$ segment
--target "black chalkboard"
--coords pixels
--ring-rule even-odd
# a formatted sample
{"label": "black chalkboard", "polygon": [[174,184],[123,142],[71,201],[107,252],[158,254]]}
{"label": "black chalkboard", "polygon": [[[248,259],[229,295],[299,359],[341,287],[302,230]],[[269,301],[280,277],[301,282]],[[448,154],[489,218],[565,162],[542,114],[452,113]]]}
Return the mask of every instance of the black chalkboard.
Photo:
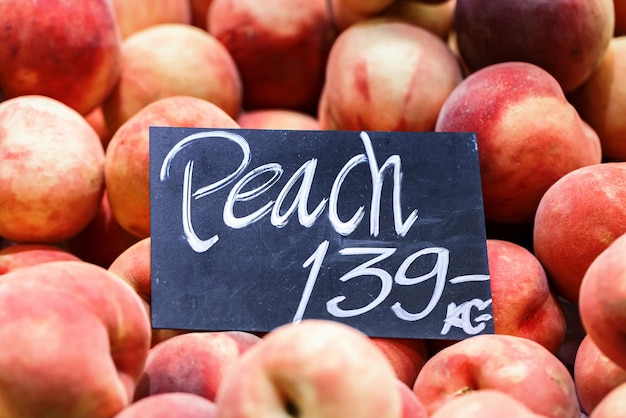
{"label": "black chalkboard", "polygon": [[152,327],[195,330],[225,330],[268,331],[280,325],[308,318],[330,319],[349,324],[372,336],[447,339],[462,339],[478,333],[493,333],[490,285],[476,135],[469,133],[416,133],[337,131],[301,131],[151,127],[150,132],[152,291]]}

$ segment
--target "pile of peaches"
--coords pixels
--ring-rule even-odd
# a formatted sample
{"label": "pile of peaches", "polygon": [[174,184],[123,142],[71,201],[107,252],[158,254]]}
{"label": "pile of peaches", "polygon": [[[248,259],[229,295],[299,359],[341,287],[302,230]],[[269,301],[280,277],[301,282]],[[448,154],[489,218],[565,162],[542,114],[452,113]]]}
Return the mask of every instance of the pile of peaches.
{"label": "pile of peaches", "polygon": [[[626,22],[626,0],[2,0],[0,10],[0,418],[218,417],[399,418],[503,417],[602,418],[626,416]],[[495,333],[454,341],[375,337],[335,321],[308,319],[260,334],[236,330],[213,332],[151,328],[149,126],[262,129],[471,132],[477,133]]]}

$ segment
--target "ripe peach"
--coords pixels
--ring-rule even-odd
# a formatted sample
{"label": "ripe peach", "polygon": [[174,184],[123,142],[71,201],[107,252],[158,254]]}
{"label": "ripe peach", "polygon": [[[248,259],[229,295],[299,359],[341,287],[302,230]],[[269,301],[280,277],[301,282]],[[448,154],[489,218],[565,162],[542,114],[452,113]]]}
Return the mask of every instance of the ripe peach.
{"label": "ripe peach", "polygon": [[49,0],[45,2],[33,1],[8,0],[0,2],[0,13],[3,23],[3,29],[0,34],[0,87],[5,98],[27,95],[42,95],[56,99],[84,115],[99,105],[109,93],[119,75],[120,53],[120,37],[113,8],[110,0]]}
{"label": "ripe peach", "polygon": [[110,418],[129,404],[136,384],[142,372],[148,354],[150,338],[148,317],[139,298],[128,284],[100,267],[81,261],[55,261],[15,270],[2,276],[0,291],[0,338],[11,343],[5,344],[0,352],[0,367],[2,374],[0,381],[0,412],[2,416],[31,418],[45,416]]}
{"label": "ripe peach", "polygon": [[326,0],[266,0],[262,2],[255,0],[213,0],[207,18],[207,28],[230,52],[240,72],[243,85],[243,107],[249,110],[261,108],[286,108],[314,113],[323,83],[325,66],[329,50],[335,35],[331,20],[326,8]]}
{"label": "ripe peach", "polygon": [[526,338],[499,334],[481,334],[459,341],[431,356],[418,375],[413,389],[426,408],[430,416],[447,403],[467,392],[493,389],[501,391],[511,396],[537,414],[555,418],[579,418],[579,406],[574,383],[569,371],[558,358],[540,344]]}
{"label": "ripe peach", "polygon": [[223,381],[216,399],[218,416],[222,418],[270,416],[291,416],[373,418],[400,418],[402,407],[402,396],[397,388],[398,380],[389,362],[369,338],[355,329],[339,322],[309,319],[299,323],[284,325],[265,335],[262,340],[245,352],[233,366]]}
{"label": "ripe peach", "polygon": [[182,95],[195,97],[209,101],[218,106],[233,118],[239,114],[241,105],[242,93],[241,81],[238,70],[229,52],[217,39],[205,31],[190,25],[173,23],[155,25],[134,33],[123,41],[121,49],[122,58],[120,78],[111,93],[103,103],[102,107],[107,126],[114,132],[133,115],[150,103],[169,96]]}
{"label": "ripe peach", "polygon": [[0,235],[9,240],[19,242],[58,243],[75,235],[91,221],[97,212],[104,189],[104,151],[98,135],[79,113],[57,100],[43,96],[20,96],[0,103],[0,195]]}
{"label": "ripe peach", "polygon": [[260,341],[260,337],[250,333],[233,331],[223,332],[192,332],[175,336],[161,342],[151,348],[142,376],[139,381],[135,393],[135,400],[141,399],[163,393],[174,392],[192,393],[214,401],[223,380],[233,366],[245,352]]}
{"label": "ripe peach", "polygon": [[214,104],[205,100],[188,96],[171,96],[156,101],[148,105],[133,116],[116,131],[106,151],[105,168],[105,175],[107,190],[113,216],[122,227],[140,239],[148,237],[150,233],[149,126],[239,128],[238,124],[223,110]]}
{"label": "ripe peach", "polygon": [[473,132],[477,134],[485,218],[491,222],[508,223],[532,223],[539,200],[550,186],[565,174],[578,168],[601,162],[601,152],[599,139],[583,122],[573,106],[568,103],[560,86],[550,74],[536,65],[520,62],[507,62],[486,67],[468,76],[447,98],[438,116],[436,131]]}
{"label": "ripe peach", "polygon": [[319,104],[318,115],[322,129],[343,130],[432,131],[442,105],[453,90],[461,81],[461,71],[456,59],[442,39],[424,29],[396,19],[378,18],[355,24],[342,32],[334,43],[329,56],[323,93]]}
{"label": "ripe peach", "polygon": [[487,239],[487,246],[492,298],[492,302],[495,333],[513,335],[530,339],[539,343],[551,352],[556,353],[564,340],[567,326],[564,314],[557,298],[550,287],[545,271],[535,256],[528,250],[515,243],[501,240]]}
{"label": "ripe peach", "polygon": [[626,163],[602,163],[580,168],[564,176],[546,191],[539,204],[535,218],[533,237],[534,253],[544,267],[557,294],[574,303],[578,303],[581,283],[586,271],[594,259],[612,242],[626,231]]}
{"label": "ripe peach", "polygon": [[520,61],[532,63],[548,71],[559,83],[564,91],[568,92],[574,90],[585,82],[596,68],[613,35],[615,18],[613,0],[553,0],[549,2],[533,0],[520,1],[463,0],[458,2],[455,11],[455,26],[459,51],[471,72],[501,62]]}

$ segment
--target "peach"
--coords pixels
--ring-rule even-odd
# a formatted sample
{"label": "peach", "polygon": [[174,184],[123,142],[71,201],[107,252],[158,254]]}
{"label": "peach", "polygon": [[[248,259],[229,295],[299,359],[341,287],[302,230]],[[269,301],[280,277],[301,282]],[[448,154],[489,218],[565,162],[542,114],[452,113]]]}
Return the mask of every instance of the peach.
{"label": "peach", "polygon": [[252,129],[268,129],[291,130],[320,130],[321,128],[318,120],[309,114],[298,111],[287,109],[258,109],[256,110],[243,111],[236,119],[241,128]]}
{"label": "peach", "polygon": [[540,199],[550,186],[564,175],[578,168],[601,162],[600,140],[585,125],[573,106],[568,103],[562,90],[556,80],[546,71],[536,65],[520,62],[507,62],[486,67],[470,75],[448,96],[437,119],[436,132],[473,132],[477,134],[485,218],[489,221],[503,223],[532,223]]}
{"label": "peach", "polygon": [[609,244],[591,263],[585,273],[580,287],[579,302],[579,309],[582,322],[590,337],[603,354],[620,367],[626,368],[626,256],[626,231]]}
{"label": "peach", "polygon": [[494,327],[496,334],[502,334],[513,335],[530,339],[540,344],[553,353],[557,352],[564,340],[567,326],[561,306],[551,288],[545,272],[542,266],[535,256],[527,249],[511,242],[501,240],[487,239],[487,247],[491,286]]}
{"label": "peach", "polygon": [[15,244],[0,249],[0,275],[2,275],[21,268],[32,266],[42,263],[54,261],[68,260],[81,261],[78,257],[58,246],[47,244]]}
{"label": "peach", "polygon": [[107,149],[105,159],[105,175],[107,190],[113,216],[122,227],[140,239],[148,237],[150,232],[149,127],[154,126],[218,128],[239,128],[238,123],[223,110],[209,101],[189,96],[170,96],[151,103],[134,115],[116,131]]}
{"label": "peach", "polygon": [[457,60],[442,39],[424,29],[396,19],[378,18],[354,24],[340,34],[333,46],[329,56],[324,87],[318,110],[318,118],[323,129],[340,130],[429,131],[434,129],[437,116],[447,97],[461,81],[462,75]]}
{"label": "peach", "polygon": [[402,397],[397,387],[398,381],[391,366],[385,357],[368,337],[350,326],[334,321],[308,319],[299,323],[280,326],[264,336],[262,340],[244,353],[223,380],[217,395],[217,415],[221,418],[304,416],[309,417],[361,417],[394,418],[400,417],[402,409]]}
{"label": "peach", "polygon": [[623,417],[624,410],[626,410],[626,383],[622,383],[608,394],[603,399],[597,406],[591,414],[589,418],[619,418]]}
{"label": "peach", "polygon": [[428,358],[429,355],[426,340],[417,339],[401,338],[370,337],[375,344],[383,353],[392,366],[399,380],[405,384],[412,387],[419,372]]}
{"label": "peach", "polygon": [[455,11],[455,26],[459,50],[470,71],[475,71],[490,65],[502,62],[520,61],[532,63],[546,70],[557,80],[564,91],[569,92],[582,85],[593,73],[606,49],[614,31],[615,18],[613,0],[587,0],[513,1],[497,2],[486,0],[466,0],[458,2]]}
{"label": "peach", "polygon": [[0,293],[0,338],[11,343],[5,344],[0,352],[0,367],[2,371],[0,382],[0,414],[7,417],[17,416],[25,418],[47,416],[110,418],[129,404],[149,351],[149,319],[138,297],[128,285],[116,276],[97,266],[81,261],[56,261],[19,269],[1,276]]}
{"label": "peach", "polygon": [[57,243],[76,235],[92,220],[98,209],[104,188],[104,152],[99,137],[83,116],[58,100],[43,96],[20,96],[0,103],[0,194],[0,235],[9,240],[19,242]]}
{"label": "peach", "polygon": [[88,225],[76,235],[67,240],[66,247],[69,251],[83,260],[100,266],[106,268],[124,251],[139,240],[139,239],[121,227],[112,215],[108,194],[105,189],[102,197],[100,206],[94,217]]}
{"label": "peach", "polygon": [[122,57],[121,72],[118,82],[102,105],[103,111],[107,126],[114,132],[132,116],[149,104],[162,98],[178,95],[192,96],[211,102],[219,107],[235,119],[240,111],[242,95],[242,86],[238,70],[231,56],[224,46],[214,37],[205,31],[190,25],[180,24],[159,24],[139,31],[126,38],[122,44],[121,51]]}
{"label": "peach", "polygon": [[165,23],[171,23],[190,24],[192,16],[190,0],[160,0],[157,5],[151,0],[112,0],[117,22],[121,36],[124,39],[136,32],[154,25]]}
{"label": "peach", "polygon": [[164,393],[157,395],[151,396],[133,403],[116,415],[115,418],[171,418],[173,413],[178,418],[216,418],[216,408],[215,403],[201,396],[188,393]]}
{"label": "peach", "polygon": [[243,88],[243,107],[249,110],[261,108],[284,108],[314,113],[323,83],[326,60],[335,35],[331,20],[326,7],[326,0],[268,0],[261,2],[254,0],[213,0],[207,16],[207,28],[228,50],[236,63],[242,78]]}
{"label": "peach", "polygon": [[574,369],[574,379],[579,400],[582,408],[588,414],[592,413],[595,408],[602,399],[613,389],[622,383],[626,383],[626,369],[619,366],[612,361],[602,353],[589,335],[585,336],[580,344],[576,355]]}
{"label": "peach", "polygon": [[223,332],[191,332],[172,337],[152,347],[148,356],[144,371],[135,391],[135,400],[152,396],[163,393],[176,392],[192,393],[214,401],[224,378],[241,356],[245,352],[260,341],[260,337],[250,333],[237,331],[227,331]]}
{"label": "peach", "polygon": [[0,35],[0,87],[6,98],[28,95],[42,95],[56,99],[84,115],[99,105],[109,93],[119,75],[120,53],[120,38],[113,9],[110,0],[51,0],[44,2],[24,2],[20,0],[0,1],[0,15],[3,21],[3,30]]}
{"label": "peach", "polygon": [[430,357],[418,375],[413,389],[426,408],[430,417],[448,402],[467,392],[495,389],[511,396],[537,414],[548,417],[579,418],[580,412],[574,382],[568,370],[558,358],[540,344],[526,338],[508,335],[494,334],[481,334],[460,341],[443,349]]}
{"label": "peach", "polygon": [[609,46],[598,67],[586,83],[570,94],[569,98],[583,119],[588,122],[598,135],[601,143],[602,153],[604,160],[626,161],[626,122],[622,115],[622,111],[626,105],[626,85],[622,84],[618,75],[626,73],[626,36],[611,39]]}
{"label": "peach", "polygon": [[501,391],[490,389],[475,391],[462,394],[452,399],[431,415],[430,418],[455,418],[459,417],[470,418],[499,418],[505,416],[511,418],[542,418],[544,415],[537,414],[528,409],[524,404],[513,397]]}
{"label": "peach", "polygon": [[544,267],[557,294],[574,303],[578,303],[581,283],[586,271],[594,259],[612,242],[626,231],[626,163],[601,163],[578,169],[564,176],[551,186],[542,198],[536,213],[533,234],[534,253]]}

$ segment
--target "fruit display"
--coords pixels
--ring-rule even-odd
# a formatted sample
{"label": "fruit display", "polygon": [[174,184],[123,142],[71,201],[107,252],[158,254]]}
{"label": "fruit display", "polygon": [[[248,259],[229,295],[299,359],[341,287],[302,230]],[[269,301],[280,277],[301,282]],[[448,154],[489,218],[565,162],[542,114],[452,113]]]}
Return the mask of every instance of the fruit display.
{"label": "fruit display", "polygon": [[[38,0],[2,0],[0,10],[0,418],[121,418],[198,417],[419,418],[496,417],[605,418],[626,416],[626,118],[626,0]],[[150,131],[151,126],[187,128],[413,132],[418,133],[471,132],[476,133],[495,332],[453,341],[370,336],[340,321],[308,318],[264,331],[169,329],[151,327],[151,278]],[[381,274],[372,264],[363,265],[364,275]]]}

